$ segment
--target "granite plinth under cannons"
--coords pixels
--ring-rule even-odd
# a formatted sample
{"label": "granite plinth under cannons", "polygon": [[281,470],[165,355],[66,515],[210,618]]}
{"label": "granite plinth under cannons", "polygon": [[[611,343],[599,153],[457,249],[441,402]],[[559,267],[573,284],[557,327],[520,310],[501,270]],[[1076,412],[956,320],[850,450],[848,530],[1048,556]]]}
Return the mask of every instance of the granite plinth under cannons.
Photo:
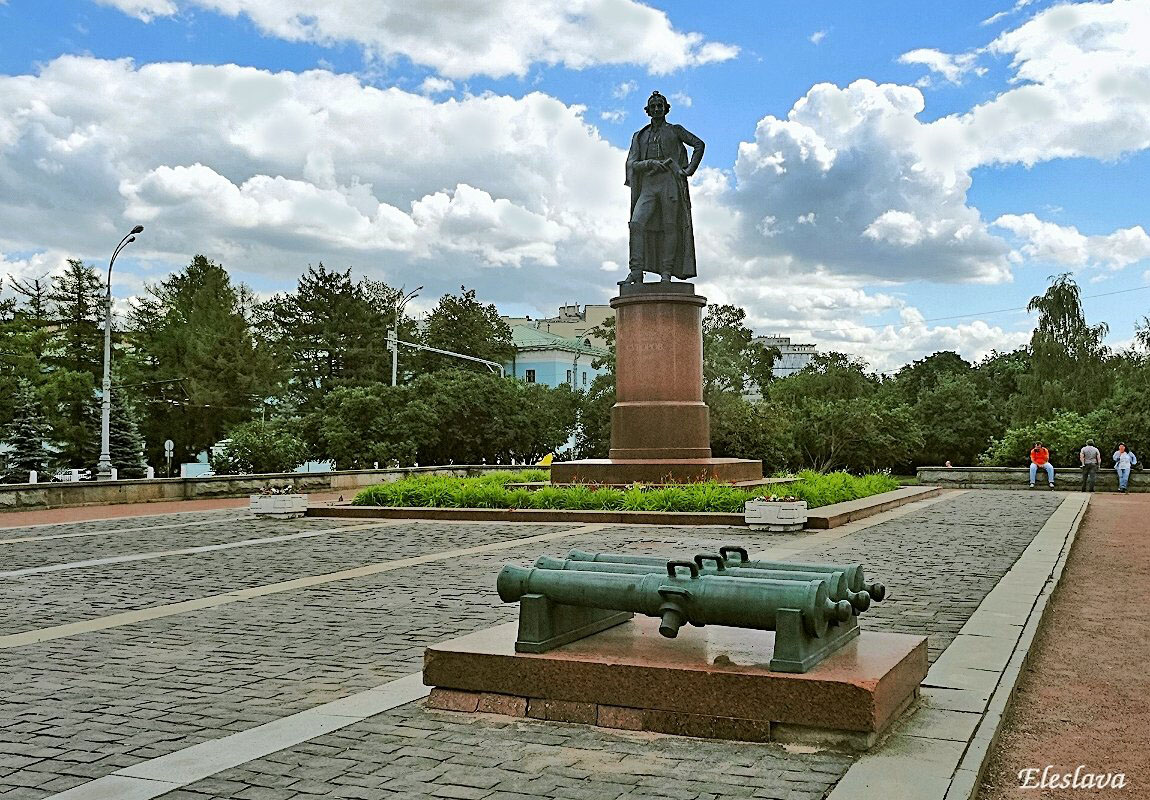
{"label": "granite plinth under cannons", "polygon": [[637,730],[752,741],[823,741],[868,747],[914,700],[928,667],[925,637],[865,631],[805,674],[770,672],[774,633],[717,626],[684,627],[674,640],[659,635],[657,619],[638,618],[542,654],[515,653],[517,623],[510,623],[431,646],[424,651],[424,683],[433,687],[428,706],[450,710],[487,711]]}

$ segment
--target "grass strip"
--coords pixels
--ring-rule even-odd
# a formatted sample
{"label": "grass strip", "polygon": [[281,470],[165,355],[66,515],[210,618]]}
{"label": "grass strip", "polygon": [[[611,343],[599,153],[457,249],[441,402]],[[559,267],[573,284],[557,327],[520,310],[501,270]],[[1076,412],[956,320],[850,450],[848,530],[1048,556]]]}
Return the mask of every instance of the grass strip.
{"label": "grass strip", "polygon": [[352,504],[368,506],[466,508],[663,511],[742,513],[746,501],[756,498],[789,496],[807,501],[809,509],[862,498],[899,488],[899,483],[886,472],[855,476],[845,472],[821,473],[803,470],[792,484],[747,488],[712,482],[667,486],[646,487],[638,484],[625,488],[587,484],[568,486],[547,486],[534,490],[518,487],[507,488],[506,484],[541,482],[550,478],[546,470],[529,470],[494,472],[477,477],[414,476],[393,482],[366,487],[357,494]]}

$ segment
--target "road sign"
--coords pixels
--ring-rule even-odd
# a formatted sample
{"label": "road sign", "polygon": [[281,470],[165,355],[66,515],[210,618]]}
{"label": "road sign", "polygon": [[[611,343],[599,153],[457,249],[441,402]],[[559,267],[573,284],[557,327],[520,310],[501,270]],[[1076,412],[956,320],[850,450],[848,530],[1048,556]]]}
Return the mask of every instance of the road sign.
{"label": "road sign", "polygon": [[164,441],[164,451],[165,455],[169,456],[173,455],[174,451],[174,442],[169,439]]}

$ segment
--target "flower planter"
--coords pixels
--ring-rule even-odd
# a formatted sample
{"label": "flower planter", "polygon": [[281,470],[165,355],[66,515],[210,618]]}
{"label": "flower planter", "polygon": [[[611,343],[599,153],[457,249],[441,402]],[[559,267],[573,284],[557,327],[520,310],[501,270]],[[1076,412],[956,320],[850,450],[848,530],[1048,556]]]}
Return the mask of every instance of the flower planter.
{"label": "flower planter", "polygon": [[275,519],[287,519],[301,517],[305,515],[308,503],[308,494],[286,494],[284,495],[250,495],[250,509],[256,516],[264,516]]}
{"label": "flower planter", "polygon": [[763,530],[775,532],[797,531],[802,529],[807,521],[807,501],[777,501],[751,500],[745,504],[745,519],[747,526],[753,530]]}

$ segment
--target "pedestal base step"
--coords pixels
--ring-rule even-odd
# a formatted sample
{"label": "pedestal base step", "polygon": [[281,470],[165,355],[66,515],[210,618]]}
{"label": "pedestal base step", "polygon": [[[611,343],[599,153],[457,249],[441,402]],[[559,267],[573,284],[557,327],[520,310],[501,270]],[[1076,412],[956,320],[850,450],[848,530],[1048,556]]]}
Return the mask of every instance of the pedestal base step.
{"label": "pedestal base step", "polygon": [[928,668],[925,637],[865,631],[805,674],[772,672],[766,667],[773,654],[773,633],[720,627],[684,628],[674,641],[658,635],[658,619],[639,618],[542,654],[515,653],[516,622],[429,647],[425,652],[424,683],[434,687],[428,706],[457,711],[488,712],[625,729],[748,741],[797,741],[866,748],[912,703]]}
{"label": "pedestal base step", "polygon": [[554,462],[551,467],[551,483],[631,484],[636,482],[656,484],[716,481],[730,483],[762,480],[762,461],[727,458],[669,459],[588,459],[566,462]]}

